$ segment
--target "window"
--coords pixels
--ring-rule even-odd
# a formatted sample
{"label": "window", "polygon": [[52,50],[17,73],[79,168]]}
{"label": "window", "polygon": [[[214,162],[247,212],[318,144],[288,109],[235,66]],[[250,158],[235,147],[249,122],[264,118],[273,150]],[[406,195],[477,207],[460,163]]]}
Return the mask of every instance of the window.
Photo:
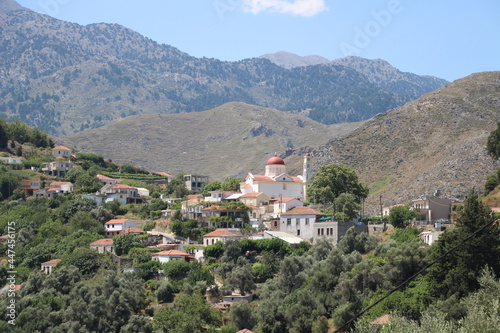
{"label": "window", "polygon": [[300,236],[300,230],[297,230],[297,236]]}
{"label": "window", "polygon": [[291,218],[287,218],[287,225],[291,225]]}
{"label": "window", "polygon": [[300,218],[296,218],[296,226],[300,225]]}
{"label": "window", "polygon": [[320,236],[321,235],[320,230],[320,228],[317,229],[318,236]]}
{"label": "window", "polygon": [[287,188],[287,184],[283,184],[283,190],[286,190]]}
{"label": "window", "polygon": [[305,218],[305,224],[308,225],[309,225],[309,218]]}

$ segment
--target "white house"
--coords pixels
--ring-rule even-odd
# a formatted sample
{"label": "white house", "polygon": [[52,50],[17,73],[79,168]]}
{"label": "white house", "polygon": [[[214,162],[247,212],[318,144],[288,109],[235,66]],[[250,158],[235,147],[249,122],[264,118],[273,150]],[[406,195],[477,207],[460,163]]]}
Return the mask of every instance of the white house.
{"label": "white house", "polygon": [[210,196],[205,197],[204,200],[206,202],[210,202],[219,203],[226,200],[226,198],[238,193],[241,194],[240,192],[230,191],[225,191],[219,190],[217,191],[209,191]]}
{"label": "white house", "polygon": [[161,262],[159,263],[164,263],[168,262],[172,260],[182,260],[189,261],[194,259],[195,258],[185,252],[177,250],[165,250],[167,251],[163,251],[156,253],[155,252],[152,256],[152,260],[155,260]]}
{"label": "white house", "polygon": [[106,184],[100,189],[100,193],[82,195],[83,198],[87,198],[95,201],[99,207],[102,203],[110,202],[116,200],[122,205],[133,203],[138,203],[142,202],[142,198],[138,194],[137,188],[124,184]]}
{"label": "white house", "polygon": [[420,236],[422,240],[425,245],[431,245],[436,241],[437,241],[439,237],[443,232],[444,231],[424,231],[422,232],[421,232]]}
{"label": "white house", "polygon": [[0,161],[1,163],[16,164],[21,164],[22,162],[21,157],[13,157],[9,156],[11,157],[0,157]]}
{"label": "white house", "polygon": [[144,188],[137,188],[137,192],[139,196],[149,197],[148,196],[150,195],[150,191],[148,189]]}
{"label": "white house", "polygon": [[74,185],[70,182],[53,182],[50,184],[50,188],[55,188],[59,189],[64,193],[68,193],[73,191],[74,189]]}
{"label": "white house", "polygon": [[277,199],[272,199],[270,200],[270,204],[272,204],[273,210],[273,217],[277,217],[279,218],[281,214],[287,212],[296,207],[302,207],[303,205],[302,201],[298,199],[294,198],[279,198]]}
{"label": "white house", "polygon": [[70,158],[71,154],[71,149],[61,145],[60,145],[53,148],[52,151],[53,156],[57,158]]}
{"label": "white house", "polygon": [[309,207],[297,207],[282,214],[280,218],[280,231],[284,231],[306,239],[312,239],[314,236],[314,229],[313,225],[316,221],[317,218],[324,216],[324,214],[316,210]]}
{"label": "white house", "polygon": [[104,225],[106,229],[106,235],[107,237],[111,237],[130,228],[134,228],[136,227],[135,223],[128,219],[112,219],[104,224]]}
{"label": "white house", "polygon": [[218,229],[216,230],[211,232],[203,236],[203,244],[206,246],[212,245],[219,241],[223,242],[224,244],[228,239],[233,239],[237,240],[242,239],[242,236],[239,230]]}
{"label": "white house", "polygon": [[383,216],[389,216],[390,214],[390,210],[395,207],[402,206],[406,206],[403,204],[397,204],[395,205],[390,206],[386,207],[383,207],[382,212]]}

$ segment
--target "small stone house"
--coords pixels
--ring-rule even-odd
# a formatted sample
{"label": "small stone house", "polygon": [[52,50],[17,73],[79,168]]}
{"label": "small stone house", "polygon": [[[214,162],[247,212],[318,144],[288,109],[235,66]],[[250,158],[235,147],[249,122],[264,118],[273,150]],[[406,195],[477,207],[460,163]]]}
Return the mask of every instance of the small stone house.
{"label": "small stone house", "polygon": [[52,259],[52,260],[42,263],[41,264],[41,271],[46,274],[51,274],[56,265],[62,260],[60,259]]}
{"label": "small stone house", "polygon": [[223,242],[224,244],[227,240],[231,239],[238,240],[243,238],[239,231],[238,230],[218,229],[214,231],[204,235],[203,238],[203,244],[206,246],[212,245],[219,241]]}
{"label": "small stone house", "polygon": [[102,253],[107,252],[114,253],[113,239],[104,238],[106,239],[101,239],[94,242],[90,244],[90,248],[94,250],[98,251],[98,253]]}

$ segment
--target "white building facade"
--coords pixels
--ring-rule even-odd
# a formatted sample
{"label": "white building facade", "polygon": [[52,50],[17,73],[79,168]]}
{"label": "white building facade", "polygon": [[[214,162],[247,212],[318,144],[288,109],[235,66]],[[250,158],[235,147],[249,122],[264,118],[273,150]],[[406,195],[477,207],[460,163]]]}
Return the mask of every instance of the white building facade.
{"label": "white building facade", "polygon": [[260,192],[264,193],[270,198],[295,198],[305,202],[307,189],[311,182],[310,178],[312,174],[311,163],[311,158],[309,154],[304,155],[304,172],[306,173],[306,177],[300,175],[293,177],[286,173],[286,166],[284,160],[276,155],[272,157],[266,162],[264,175],[255,175],[250,173],[246,176],[245,181],[240,187],[242,193]]}

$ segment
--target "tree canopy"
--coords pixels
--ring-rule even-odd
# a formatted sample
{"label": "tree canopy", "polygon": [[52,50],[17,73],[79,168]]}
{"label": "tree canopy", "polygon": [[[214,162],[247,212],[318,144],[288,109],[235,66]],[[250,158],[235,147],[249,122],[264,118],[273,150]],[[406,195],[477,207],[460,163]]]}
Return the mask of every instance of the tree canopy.
{"label": "tree canopy", "polygon": [[409,222],[412,219],[416,217],[416,211],[411,209],[409,208],[411,207],[404,205],[406,206],[396,206],[390,209],[389,217],[389,221],[394,227],[398,228],[402,228],[406,226]]}
{"label": "tree canopy", "polygon": [[359,182],[357,174],[353,169],[337,164],[333,164],[329,165],[321,165],[308,190],[308,200],[314,203],[332,203],[343,193],[353,194],[359,203],[362,199],[368,197],[368,188],[364,186]]}
{"label": "tree canopy", "polygon": [[438,240],[433,249],[432,258],[438,258],[449,250],[463,241],[482,227],[487,227],[442,259],[429,269],[429,278],[435,294],[441,297],[449,297],[455,294],[461,297],[479,288],[477,273],[486,267],[490,267],[496,276],[500,275],[500,234],[500,228],[492,223],[493,217],[491,210],[483,205],[475,191],[470,192],[460,216],[457,221],[456,229],[445,232]]}
{"label": "tree canopy", "polygon": [[487,154],[493,158],[494,160],[500,159],[500,122],[498,122],[497,125],[497,129],[491,132],[488,137],[487,142]]}

